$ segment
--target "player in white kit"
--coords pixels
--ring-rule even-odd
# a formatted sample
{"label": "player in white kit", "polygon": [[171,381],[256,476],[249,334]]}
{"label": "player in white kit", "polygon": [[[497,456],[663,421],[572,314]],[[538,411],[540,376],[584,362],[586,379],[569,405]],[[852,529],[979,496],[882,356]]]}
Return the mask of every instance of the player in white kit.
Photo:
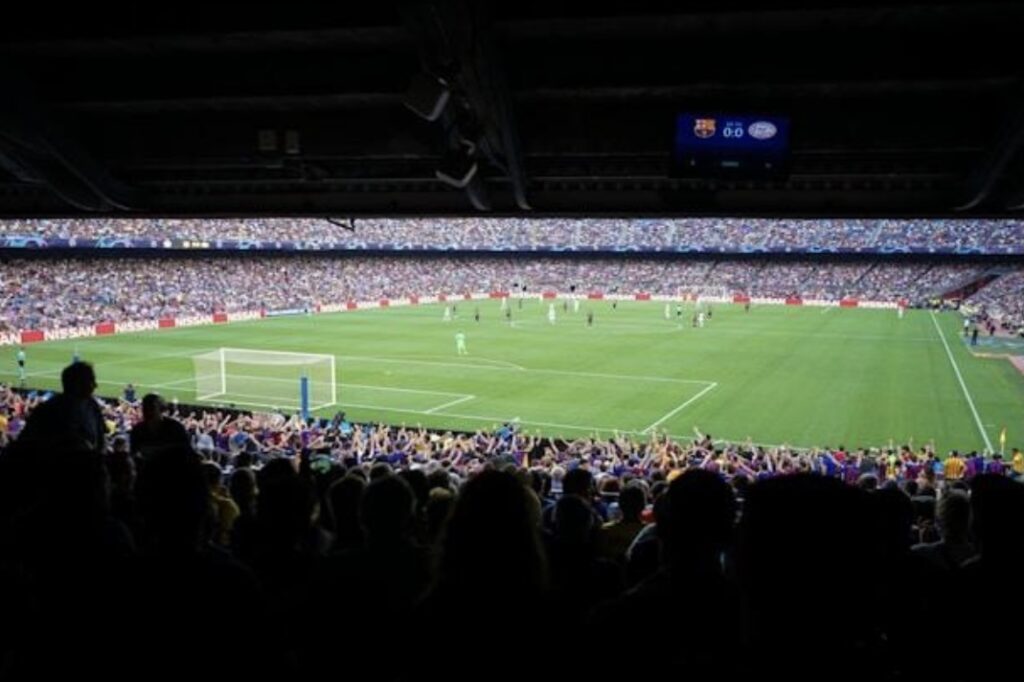
{"label": "player in white kit", "polygon": [[549,304],[548,316],[548,320],[550,324],[555,324],[556,320],[556,313],[554,304]]}

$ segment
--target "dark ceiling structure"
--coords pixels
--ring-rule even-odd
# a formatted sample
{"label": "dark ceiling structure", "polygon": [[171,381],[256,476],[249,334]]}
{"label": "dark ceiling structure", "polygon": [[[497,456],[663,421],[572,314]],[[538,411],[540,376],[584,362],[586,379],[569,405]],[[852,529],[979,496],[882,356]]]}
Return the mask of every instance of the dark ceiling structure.
{"label": "dark ceiling structure", "polygon": [[[751,2],[491,3],[468,0],[410,0],[403,3],[333,3],[322,8],[208,7],[198,14],[160,4],[109,16],[61,8],[59,16],[7,17],[0,30],[0,217],[88,215],[515,215],[1010,216],[1024,214],[1024,4],[1016,2]],[[675,118],[680,112],[773,112],[791,120],[791,147],[788,176],[759,178],[675,178],[668,172]]]}

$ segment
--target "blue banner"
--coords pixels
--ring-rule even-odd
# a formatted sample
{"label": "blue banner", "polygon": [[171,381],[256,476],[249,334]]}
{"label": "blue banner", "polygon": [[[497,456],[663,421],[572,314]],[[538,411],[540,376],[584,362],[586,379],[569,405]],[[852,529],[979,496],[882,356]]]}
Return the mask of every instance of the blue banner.
{"label": "blue banner", "polygon": [[136,249],[176,251],[248,251],[271,252],[306,251],[347,253],[420,251],[425,252],[514,253],[555,253],[702,254],[731,254],[735,255],[785,253],[792,254],[916,254],[939,255],[1024,255],[1024,243],[994,247],[972,246],[950,246],[946,247],[891,245],[849,248],[826,245],[705,247],[691,243],[675,245],[580,245],[546,246],[532,245],[464,246],[460,245],[324,241],[196,240],[115,237],[89,238],[67,238],[24,235],[0,236],[0,249],[48,249],[125,250]]}

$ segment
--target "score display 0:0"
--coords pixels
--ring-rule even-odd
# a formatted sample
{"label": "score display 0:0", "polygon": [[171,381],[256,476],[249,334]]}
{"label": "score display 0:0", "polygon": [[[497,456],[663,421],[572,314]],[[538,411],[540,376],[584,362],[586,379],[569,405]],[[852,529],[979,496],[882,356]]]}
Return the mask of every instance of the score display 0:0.
{"label": "score display 0:0", "polygon": [[728,138],[742,138],[745,133],[744,129],[741,123],[730,122],[725,125],[722,132],[723,137]]}

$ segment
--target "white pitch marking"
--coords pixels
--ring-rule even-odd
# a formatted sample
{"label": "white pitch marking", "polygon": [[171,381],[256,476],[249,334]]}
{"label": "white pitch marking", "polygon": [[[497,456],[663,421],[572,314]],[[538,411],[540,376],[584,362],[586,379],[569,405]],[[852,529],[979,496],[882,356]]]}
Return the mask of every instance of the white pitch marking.
{"label": "white pitch marking", "polygon": [[993,446],[983,425],[980,417],[973,400],[967,388],[959,368],[954,358],[948,343],[935,317],[934,312],[930,312],[931,318],[935,329],[941,340],[967,402],[974,418],[975,422],[989,452],[994,452]]}
{"label": "white pitch marking", "polygon": [[465,395],[463,397],[426,410],[423,414],[435,414],[441,410],[476,398],[476,395]]}
{"label": "white pitch marking", "polygon": [[660,418],[642,431],[642,433],[648,433],[655,428],[673,416],[678,413],[716,387],[718,383],[712,383],[690,398]]}

